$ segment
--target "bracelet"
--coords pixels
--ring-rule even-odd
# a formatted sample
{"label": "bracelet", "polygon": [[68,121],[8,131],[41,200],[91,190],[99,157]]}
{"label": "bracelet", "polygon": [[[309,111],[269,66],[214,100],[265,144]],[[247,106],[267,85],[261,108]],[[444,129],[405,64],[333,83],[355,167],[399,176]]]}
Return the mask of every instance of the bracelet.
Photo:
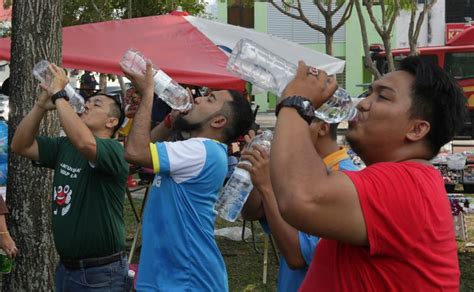
{"label": "bracelet", "polygon": [[9,233],[8,231],[0,231],[0,235],[6,234],[10,234]]}
{"label": "bracelet", "polygon": [[164,121],[163,121],[166,128],[171,129],[172,127],[172,125],[171,114],[169,114],[165,117]]}

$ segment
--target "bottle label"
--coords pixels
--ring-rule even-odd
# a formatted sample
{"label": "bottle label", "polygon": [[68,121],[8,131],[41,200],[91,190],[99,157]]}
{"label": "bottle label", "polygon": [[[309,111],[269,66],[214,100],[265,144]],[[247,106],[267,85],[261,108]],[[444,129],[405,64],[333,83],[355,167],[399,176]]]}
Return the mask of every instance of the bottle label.
{"label": "bottle label", "polygon": [[[233,175],[234,175],[246,178],[250,178],[250,175],[247,170],[237,167],[236,167],[233,173]],[[250,164],[249,162],[248,164]]]}
{"label": "bottle label", "polygon": [[163,93],[166,88],[171,82],[172,80],[166,73],[161,70],[157,70],[156,74],[154,76],[155,85],[155,89],[157,89],[158,90],[154,92],[159,95]]}

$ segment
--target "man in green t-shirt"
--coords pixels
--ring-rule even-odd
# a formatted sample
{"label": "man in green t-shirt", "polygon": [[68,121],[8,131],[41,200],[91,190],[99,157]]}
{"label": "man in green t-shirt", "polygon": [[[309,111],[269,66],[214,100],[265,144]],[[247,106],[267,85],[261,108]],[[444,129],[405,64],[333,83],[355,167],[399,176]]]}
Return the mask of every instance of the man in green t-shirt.
{"label": "man in green t-shirt", "polygon": [[[131,282],[128,278],[128,265],[124,255],[124,240],[123,202],[128,171],[128,165],[124,159],[124,151],[119,142],[112,138],[119,127],[123,118],[120,102],[113,97],[101,94],[89,97],[85,104],[85,111],[78,116],[68,102],[64,87],[68,84],[68,79],[63,69],[53,64],[49,68],[55,78],[49,87],[41,85],[44,90],[31,111],[20,123],[13,138],[11,146],[13,152],[36,161],[41,165],[55,170],[54,176],[52,198],[53,233],[56,247],[61,260],[56,270],[56,291],[88,291],[92,288],[109,291],[124,291],[130,288]],[[56,109],[62,126],[67,137],[37,137],[40,122],[47,111]]]}

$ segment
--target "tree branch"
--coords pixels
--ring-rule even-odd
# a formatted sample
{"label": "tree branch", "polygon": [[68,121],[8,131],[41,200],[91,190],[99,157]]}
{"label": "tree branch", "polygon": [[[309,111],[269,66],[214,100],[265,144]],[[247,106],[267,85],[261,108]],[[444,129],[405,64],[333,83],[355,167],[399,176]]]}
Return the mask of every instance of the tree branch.
{"label": "tree branch", "polygon": [[[292,4],[285,2],[287,1],[282,0],[282,4],[285,6],[293,9],[298,10],[298,7],[296,6],[290,5]],[[275,5],[277,4],[272,3]],[[269,1],[272,2],[274,1]]]}
{"label": "tree branch", "polygon": [[313,29],[318,31],[324,34],[326,34],[326,28],[323,27],[316,24],[312,22],[306,17],[302,11],[301,6],[301,2],[298,0],[298,7],[293,8],[298,11],[299,15],[294,14],[289,12],[282,8],[273,1],[275,0],[268,0],[275,8],[285,15],[291,17],[291,18],[303,21],[306,24]]}
{"label": "tree branch", "polygon": [[352,13],[352,11],[354,4],[354,0],[350,0],[348,5],[347,5],[343,15],[340,20],[334,27],[334,32],[336,32],[341,26],[345,24],[350,17]]}
{"label": "tree branch", "polygon": [[363,2],[364,2],[370,19],[379,35],[383,35],[383,31],[375,16],[373,12],[373,6],[371,1],[369,0],[363,0]]}
{"label": "tree branch", "polygon": [[416,56],[416,41],[414,41],[414,28],[415,24],[414,21],[416,17],[416,13],[417,9],[416,0],[412,0],[412,5],[410,13],[410,21],[409,25],[408,38],[410,50],[410,55],[414,56],[415,54]]}
{"label": "tree branch", "polygon": [[382,0],[380,2],[381,11],[382,15],[382,30],[385,31],[387,27],[386,22],[387,10],[386,12],[385,6],[385,2],[386,1]]}
{"label": "tree branch", "polygon": [[364,63],[370,72],[374,75],[375,79],[379,79],[381,76],[370,56],[370,52],[368,43],[367,30],[365,24],[365,22],[362,11],[361,4],[359,0],[355,0],[354,3],[355,4],[358,17],[361,29],[363,47],[364,49]]}
{"label": "tree branch", "polygon": [[320,0],[314,0],[313,3],[317,6],[319,10],[323,15],[324,16],[326,16],[327,13],[325,8],[322,4]]}
{"label": "tree branch", "polygon": [[428,5],[428,0],[426,0],[424,4],[423,11],[421,12],[417,21],[416,28],[414,33],[414,37],[416,40],[418,39],[422,24],[426,15],[432,8],[437,2],[437,0],[432,0]]}
{"label": "tree branch", "polygon": [[399,14],[400,8],[400,1],[398,0],[394,0],[395,5],[393,13],[391,16],[388,28],[387,29],[388,32],[391,32],[395,23],[396,20]]}
{"label": "tree branch", "polygon": [[[335,15],[344,5],[345,3],[345,1],[340,1],[342,2],[336,3],[336,8],[332,12],[331,16]],[[353,0],[349,1],[349,4],[354,1],[351,1]]]}

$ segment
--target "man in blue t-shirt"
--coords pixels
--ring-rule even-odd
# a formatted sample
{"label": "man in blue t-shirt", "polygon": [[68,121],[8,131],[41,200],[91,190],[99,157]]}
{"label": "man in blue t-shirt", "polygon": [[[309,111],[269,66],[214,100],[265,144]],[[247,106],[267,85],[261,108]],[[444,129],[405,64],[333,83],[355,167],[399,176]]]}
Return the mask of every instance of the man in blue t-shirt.
{"label": "man in blue t-shirt", "polygon": [[[216,215],[214,205],[227,173],[227,145],[245,132],[251,127],[253,117],[249,103],[237,91],[213,91],[208,96],[197,97],[191,110],[184,115],[178,115],[171,125],[166,120],[150,132],[150,121],[154,84],[150,65],[145,76],[123,69],[142,94],[142,99],[136,114],[126,147],[126,159],[131,163],[153,169],[156,174],[147,201],[143,219],[142,244],[137,283],[137,291],[228,291],[227,275],[223,259],[214,238],[214,226]],[[187,138],[174,142],[154,142],[168,135],[171,130],[178,132],[178,136]]]}
{"label": "man in blue t-shirt", "polygon": [[[243,218],[247,220],[259,220],[266,234],[271,232],[281,253],[278,281],[278,291],[285,292],[297,291],[305,276],[314,254],[319,238],[297,230],[284,221],[279,211],[270,180],[269,165],[269,154],[254,148],[242,152],[242,158],[252,162],[252,167],[241,165],[250,172],[254,187],[242,211]],[[316,118],[311,123],[310,129],[313,145],[324,161],[329,170],[358,170],[347,153],[347,149],[339,147],[337,143],[337,124],[328,124]]]}

